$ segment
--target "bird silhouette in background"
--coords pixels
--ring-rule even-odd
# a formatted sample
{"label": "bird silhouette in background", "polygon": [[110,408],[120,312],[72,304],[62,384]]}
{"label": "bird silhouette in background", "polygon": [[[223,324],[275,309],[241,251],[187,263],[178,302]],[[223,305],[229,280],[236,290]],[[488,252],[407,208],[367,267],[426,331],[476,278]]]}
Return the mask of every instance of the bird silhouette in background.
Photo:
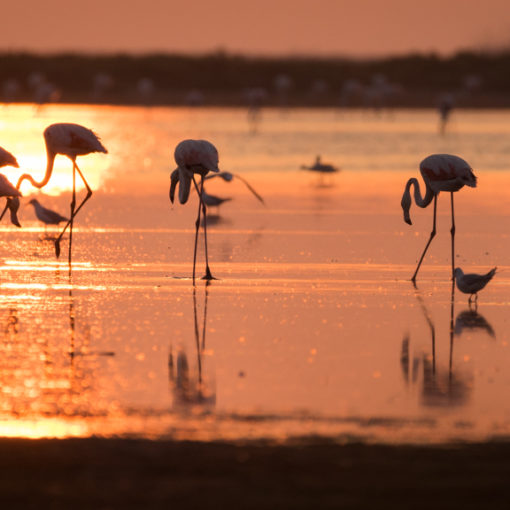
{"label": "bird silhouette in background", "polygon": [[[47,154],[47,164],[45,176],[42,181],[37,181],[29,174],[20,175],[16,188],[19,189],[23,181],[27,180],[36,188],[43,188],[51,178],[55,158],[58,154],[66,156],[73,162],[73,186],[70,218],[61,233],[55,240],[55,251],[58,259],[60,252],[60,242],[65,231],[70,227],[68,264],[71,266],[72,242],[72,235],[74,218],[92,194],[92,191],[76,162],[77,156],[85,155],[96,152],[108,153],[95,133],[89,129],[80,125],[69,123],[56,123],[47,127],[44,132],[44,136]],[[76,208],[76,173],[77,171],[87,190],[87,194],[81,203]],[[0,218],[5,214],[5,208]]]}
{"label": "bird silhouette in background", "polygon": [[[10,182],[4,174],[0,174],[0,196],[6,197],[7,202],[4,211],[9,208],[11,223],[18,227],[22,227],[17,217],[17,213],[20,204],[19,199],[22,195]],[[10,153],[1,147],[0,148],[0,167],[11,166],[19,168],[16,158]]]}
{"label": "bird silhouette in background", "polygon": [[472,273],[470,274],[465,274],[461,268],[455,268],[454,275],[456,280],[457,288],[462,292],[466,294],[471,294],[468,300],[468,304],[477,303],[478,296],[478,292],[484,288],[489,283],[496,273],[496,266],[487,273],[482,275]]}
{"label": "bird silhouette in background", "polygon": [[[203,211],[204,219],[203,227],[204,229],[204,236],[206,267],[206,273],[202,279],[209,280],[214,279],[210,270],[208,260],[207,233],[206,206],[202,198],[204,183],[204,177],[210,172],[220,172],[218,167],[219,159],[216,147],[208,141],[187,139],[180,142],[176,147],[174,154],[175,160],[178,166],[171,174],[170,179],[171,180],[169,193],[169,197],[172,204],[174,203],[175,191],[178,183],[179,185],[179,203],[184,204],[188,201],[192,182],[198,195],[199,203],[197,219],[195,223],[196,230],[195,235],[193,266],[193,285],[195,285],[197,246],[201,214]],[[195,174],[201,175],[200,188],[195,179]]]}
{"label": "bird silhouette in background", "polygon": [[409,212],[412,202],[410,188],[414,185],[414,200],[419,207],[425,208],[434,200],[433,219],[433,225],[431,233],[411,280],[415,283],[417,275],[428,248],[436,234],[437,197],[441,191],[451,192],[451,208],[452,224],[451,231],[452,271],[452,281],[454,277],[454,245],[455,233],[454,202],[453,193],[465,186],[476,187],[477,179],[468,163],[458,156],[443,154],[435,154],[427,157],[420,164],[420,171],[424,181],[426,193],[422,196],[418,180],[414,178],[409,179],[405,187],[401,202],[405,222],[412,226]]}
{"label": "bird silhouette in background", "polygon": [[327,163],[322,163],[320,154],[318,155],[314,164],[310,166],[302,165],[301,169],[320,173],[322,174],[339,172],[339,168]]}

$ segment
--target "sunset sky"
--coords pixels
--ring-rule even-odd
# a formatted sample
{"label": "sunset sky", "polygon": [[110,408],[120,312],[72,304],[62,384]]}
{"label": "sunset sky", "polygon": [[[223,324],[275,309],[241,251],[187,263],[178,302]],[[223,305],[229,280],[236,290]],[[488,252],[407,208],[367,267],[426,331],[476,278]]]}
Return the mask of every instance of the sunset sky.
{"label": "sunset sky", "polygon": [[77,2],[70,0],[20,0],[2,3],[3,24],[0,39],[0,50],[35,50],[41,52],[68,51],[145,53],[154,51],[196,53],[223,50],[235,53],[266,55],[287,55],[291,54],[373,56],[407,53],[411,51],[449,53],[466,48],[510,47],[510,0],[303,0],[213,0],[178,1],[170,0],[90,0]]}

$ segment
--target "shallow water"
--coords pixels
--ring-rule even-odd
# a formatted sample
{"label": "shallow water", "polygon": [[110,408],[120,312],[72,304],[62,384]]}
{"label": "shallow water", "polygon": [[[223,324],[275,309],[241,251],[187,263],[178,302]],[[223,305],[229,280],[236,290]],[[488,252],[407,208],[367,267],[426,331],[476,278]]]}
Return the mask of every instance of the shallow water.
{"label": "shallow water", "polygon": [[[0,344],[0,436],[52,436],[129,435],[207,439],[268,437],[278,439],[310,434],[347,439],[355,435],[368,441],[421,442],[485,439],[510,433],[508,317],[509,294],[508,257],[510,112],[456,112],[446,136],[439,136],[434,111],[398,111],[377,115],[361,111],[345,113],[326,110],[266,111],[253,134],[243,110],[49,106],[38,111],[29,105],[5,107],[0,129],[0,144],[17,156],[21,167],[41,176],[46,163],[41,131],[53,121],[71,121],[92,127],[100,135],[110,154],[82,158],[80,166],[96,192],[76,220],[71,277],[65,260],[55,260],[52,242],[39,240],[44,233],[26,202],[21,207],[22,230],[1,223]],[[399,202],[406,178],[417,175],[419,160],[430,152],[453,152],[471,162],[479,178],[479,187],[456,193],[457,263],[466,270],[480,272],[498,265],[498,275],[480,295],[477,311],[468,309],[466,296],[451,290],[449,202],[446,196],[439,199],[438,234],[421,271],[417,289],[408,281],[430,231],[432,211],[412,208],[413,227],[404,224]],[[207,286],[200,280],[194,290],[190,280],[196,200],[171,208],[167,195],[173,146],[183,137],[208,138],[218,146],[222,168],[242,173],[265,198],[264,208],[240,182],[210,182],[208,192],[233,197],[208,226],[211,269],[218,279]],[[64,214],[69,208],[70,163],[62,158],[41,201]],[[317,153],[343,170],[325,181],[298,169],[301,164],[311,164]],[[4,169],[13,182],[21,171]],[[203,249],[199,250],[199,275],[203,274]]]}

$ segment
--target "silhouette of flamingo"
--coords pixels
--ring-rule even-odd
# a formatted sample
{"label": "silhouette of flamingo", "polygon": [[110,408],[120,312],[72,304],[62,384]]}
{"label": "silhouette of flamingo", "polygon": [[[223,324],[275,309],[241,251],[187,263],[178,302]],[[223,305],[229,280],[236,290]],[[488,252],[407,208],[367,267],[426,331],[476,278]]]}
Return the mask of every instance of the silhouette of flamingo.
{"label": "silhouette of flamingo", "polygon": [[469,164],[458,156],[443,154],[435,154],[427,157],[420,164],[420,171],[426,186],[426,195],[422,197],[418,180],[414,178],[408,179],[401,202],[405,222],[412,226],[409,211],[412,203],[410,189],[414,184],[414,198],[417,205],[422,208],[427,207],[434,199],[433,227],[428,241],[422,254],[411,280],[415,283],[418,272],[428,248],[436,234],[437,195],[442,191],[451,192],[451,212],[452,218],[451,237],[452,259],[452,280],[454,276],[454,247],[455,229],[453,193],[459,190],[465,185],[472,187],[476,187],[477,180]]}
{"label": "silhouette of flamingo", "polygon": [[[4,174],[0,174],[0,196],[6,197],[7,200],[4,212],[9,207],[11,222],[20,228],[21,226],[17,217],[17,211],[19,208],[19,197],[22,196],[18,189],[13,186]],[[13,155],[1,147],[0,148],[0,167],[7,166],[13,166],[17,168],[19,167],[17,160]]]}
{"label": "silhouette of flamingo", "polygon": [[[192,181],[198,194],[199,200],[198,216],[195,224],[196,228],[195,236],[193,266],[193,285],[195,285],[195,274],[198,236],[201,213],[203,210],[204,218],[204,234],[206,266],[206,273],[203,279],[208,280],[214,279],[211,273],[208,262],[207,234],[206,207],[202,198],[203,194],[204,178],[210,171],[215,172],[219,172],[218,164],[219,160],[217,149],[213,144],[205,140],[195,140],[189,139],[181,141],[177,146],[174,153],[174,157],[178,167],[171,174],[171,181],[169,194],[170,200],[173,205],[176,185],[179,183],[179,200],[181,204],[185,204],[189,197]],[[200,190],[197,184],[194,175],[197,174],[201,175]]]}
{"label": "silhouette of flamingo", "polygon": [[[55,240],[55,248],[57,259],[60,254],[60,242],[64,233],[69,226],[70,228],[69,243],[69,264],[71,264],[72,240],[72,234],[74,218],[86,202],[92,196],[92,191],[84,177],[76,162],[77,156],[85,155],[96,152],[107,153],[107,151],[100,141],[97,135],[91,130],[80,125],[69,123],[57,123],[49,126],[44,130],[44,135],[47,153],[47,166],[45,175],[42,181],[38,182],[34,180],[32,176],[28,174],[21,175],[15,188],[19,189],[23,180],[29,180],[33,186],[40,188],[44,187],[48,182],[52,174],[55,157],[59,154],[66,156],[73,162],[73,187],[70,218],[61,233]],[[87,190],[86,196],[76,209],[76,171],[79,174]],[[4,216],[5,209],[0,218]]]}

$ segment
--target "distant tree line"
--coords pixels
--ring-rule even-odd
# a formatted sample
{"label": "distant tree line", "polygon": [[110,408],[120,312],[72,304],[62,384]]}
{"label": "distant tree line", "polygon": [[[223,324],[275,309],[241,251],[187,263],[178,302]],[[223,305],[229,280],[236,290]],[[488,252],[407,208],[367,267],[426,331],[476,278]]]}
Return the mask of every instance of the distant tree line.
{"label": "distant tree line", "polygon": [[221,52],[197,56],[165,54],[139,55],[106,55],[6,53],[0,54],[0,93],[3,102],[63,102],[164,105],[186,104],[223,105],[283,105],[360,107],[404,106],[408,107],[437,106],[441,94],[454,94],[457,105],[475,107],[510,107],[510,50],[490,53],[476,52],[462,52],[450,57],[420,54],[367,60],[301,57],[278,58],[237,56]]}

